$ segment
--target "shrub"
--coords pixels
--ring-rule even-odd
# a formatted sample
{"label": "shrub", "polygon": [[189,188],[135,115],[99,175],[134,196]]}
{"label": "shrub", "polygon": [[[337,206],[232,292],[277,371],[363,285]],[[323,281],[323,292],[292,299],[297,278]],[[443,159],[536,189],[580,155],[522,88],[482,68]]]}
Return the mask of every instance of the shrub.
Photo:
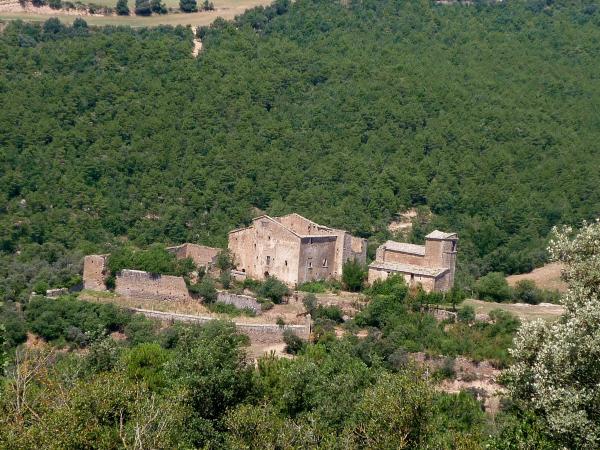
{"label": "shrub", "polygon": [[51,8],[56,10],[61,9],[62,5],[62,4],[61,0],[48,0],[48,6]]}
{"label": "shrub", "polygon": [[457,315],[458,320],[461,322],[473,322],[475,319],[475,310],[472,306],[468,305],[466,305],[458,310]]}
{"label": "shrub", "polygon": [[283,338],[285,345],[286,343],[285,351],[290,354],[294,355],[299,353],[305,346],[305,342],[297,335],[291,330],[288,329],[283,332]]}
{"label": "shrub", "polygon": [[312,316],[318,304],[317,299],[315,295],[311,293],[311,294],[306,295],[303,299],[303,304],[307,312]]}
{"label": "shrub", "polygon": [[503,274],[499,272],[491,272],[477,280],[475,284],[474,289],[479,299],[489,301],[496,301],[501,302],[509,300],[512,298],[512,291]]}
{"label": "shrub", "polygon": [[284,317],[279,316],[276,320],[276,324],[280,327],[284,327],[286,324],[284,319],[282,318]]}
{"label": "shrub", "polygon": [[219,280],[224,289],[229,289],[231,286],[232,279],[230,270],[227,269],[220,272]]}
{"label": "shrub", "polygon": [[130,14],[130,10],[128,6],[128,0],[118,0],[116,4],[116,11],[118,15],[126,16]]}
{"label": "shrub", "polygon": [[216,302],[217,296],[217,291],[213,282],[211,278],[205,277],[199,283],[192,285],[188,286],[188,291],[192,294],[202,297],[203,301],[208,304]]}
{"label": "shrub", "polygon": [[197,4],[196,0],[180,0],[180,9],[181,11],[186,13],[197,12],[198,10]]}
{"label": "shrub", "polygon": [[269,299],[275,303],[278,304],[282,302],[284,297],[289,295],[289,290],[287,286],[282,282],[273,276],[269,276],[262,284],[258,290],[258,295],[265,298]]}
{"label": "shrub", "polygon": [[216,267],[222,271],[227,270],[234,268],[233,260],[233,256],[231,254],[228,249],[223,249],[218,253],[216,260]]}
{"label": "shrub", "polygon": [[306,282],[298,285],[297,290],[300,291],[314,293],[325,293],[327,290],[326,285],[324,281],[314,281],[310,282]]}
{"label": "shrub", "polygon": [[337,323],[343,323],[343,313],[341,309],[337,306],[333,305],[331,306],[327,306],[319,305],[312,311],[314,312],[310,314],[316,319],[320,318],[323,319],[327,319]]}
{"label": "shrub", "polygon": [[150,0],[135,0],[135,11],[136,15],[147,16],[151,15],[152,13],[152,9]]}
{"label": "shrub", "polygon": [[353,292],[360,291],[363,287],[366,276],[366,270],[359,262],[355,260],[345,262],[343,266],[342,276],[342,280],[347,290]]}
{"label": "shrub", "polygon": [[273,308],[275,304],[272,301],[263,299],[261,301],[259,298],[259,302],[261,305],[261,310],[263,311],[267,311]]}

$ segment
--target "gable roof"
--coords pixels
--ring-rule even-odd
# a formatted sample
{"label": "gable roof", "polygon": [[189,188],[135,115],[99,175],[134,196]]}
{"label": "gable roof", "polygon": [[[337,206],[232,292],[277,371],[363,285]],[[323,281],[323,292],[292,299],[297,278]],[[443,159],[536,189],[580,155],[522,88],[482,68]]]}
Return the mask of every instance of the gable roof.
{"label": "gable roof", "polygon": [[450,233],[444,232],[437,230],[435,230],[424,237],[427,239],[443,240],[450,239],[457,239],[457,234],[455,233]]}
{"label": "gable roof", "polygon": [[422,256],[425,256],[425,246],[407,243],[403,243],[389,240],[384,243],[385,250],[388,250],[405,253]]}
{"label": "gable roof", "polygon": [[369,268],[384,270],[391,272],[397,272],[437,278],[445,273],[450,269],[446,268],[439,268],[425,267],[402,263],[394,262],[385,262],[375,261],[369,265]]}

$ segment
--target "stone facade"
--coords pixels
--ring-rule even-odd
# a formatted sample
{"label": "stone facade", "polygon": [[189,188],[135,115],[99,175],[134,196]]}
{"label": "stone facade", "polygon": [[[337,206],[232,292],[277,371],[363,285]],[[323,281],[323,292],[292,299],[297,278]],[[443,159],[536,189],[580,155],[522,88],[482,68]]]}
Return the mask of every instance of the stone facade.
{"label": "stone facade", "polygon": [[185,243],[181,245],[167,248],[166,250],[174,254],[177,259],[191,258],[197,266],[202,266],[208,268],[212,267],[216,263],[216,259],[221,250],[220,248],[216,248],[190,243]]}
{"label": "stone facade", "polygon": [[253,297],[245,295],[235,294],[224,291],[220,291],[217,295],[217,302],[226,304],[230,304],[240,309],[244,309],[245,308],[253,310],[256,314],[260,314],[262,311],[261,304]]}
{"label": "stone facade", "polygon": [[388,241],[377,249],[376,260],[369,266],[368,279],[369,283],[385,279],[391,274],[399,274],[403,276],[409,285],[421,285],[425,291],[448,291],[453,287],[454,279],[458,236],[454,233],[445,233],[437,230],[426,236],[425,245],[418,245]]}
{"label": "stone facade", "polygon": [[83,272],[83,288],[96,291],[105,291],[106,288],[104,280],[108,273],[106,267],[108,255],[89,255],[84,257]]}
{"label": "stone facade", "polygon": [[134,270],[123,270],[116,276],[115,293],[121,296],[128,298],[151,300],[187,300],[192,299],[190,295],[183,277],[165,275],[153,274],[144,271]]}
{"label": "stone facade", "polygon": [[250,278],[263,279],[271,274],[289,285],[296,285],[304,282],[330,278],[337,279],[341,277],[343,263],[354,258],[362,263],[366,263],[366,240],[354,237],[345,231],[334,229],[317,224],[297,214],[289,215],[275,218],[265,215],[255,218],[249,227],[231,231],[229,235],[229,249],[234,257],[237,270],[244,272]]}

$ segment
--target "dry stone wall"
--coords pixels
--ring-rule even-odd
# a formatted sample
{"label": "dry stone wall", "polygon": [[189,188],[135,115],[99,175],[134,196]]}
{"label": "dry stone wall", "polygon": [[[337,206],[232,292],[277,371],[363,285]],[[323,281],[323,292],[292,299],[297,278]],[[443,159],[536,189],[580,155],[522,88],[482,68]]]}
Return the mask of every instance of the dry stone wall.
{"label": "dry stone wall", "polygon": [[[307,316],[305,324],[301,325],[287,325],[281,326],[274,324],[261,324],[253,323],[235,322],[235,326],[240,332],[249,336],[254,343],[281,343],[283,340],[283,332],[286,330],[291,330],[304,340],[308,340],[310,336],[311,326],[311,317]],[[204,324],[215,319],[211,317],[173,313],[135,308],[129,308],[134,312],[142,314],[150,318],[166,321],[176,321],[199,324]]]}
{"label": "dry stone wall", "polygon": [[166,275],[152,274],[144,271],[134,270],[123,270],[116,278],[115,293],[124,297],[137,299],[158,300],[187,300],[191,299],[184,279],[180,277]]}
{"label": "dry stone wall", "polygon": [[245,308],[253,310],[256,314],[260,314],[262,312],[261,305],[255,298],[250,296],[244,295],[235,294],[223,291],[218,292],[217,298],[217,302],[232,305],[239,309],[243,309]]}

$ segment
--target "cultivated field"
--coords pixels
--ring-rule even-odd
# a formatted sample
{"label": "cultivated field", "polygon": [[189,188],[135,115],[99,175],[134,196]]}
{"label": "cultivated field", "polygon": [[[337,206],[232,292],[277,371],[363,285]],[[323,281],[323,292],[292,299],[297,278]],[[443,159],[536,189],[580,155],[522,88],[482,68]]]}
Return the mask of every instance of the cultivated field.
{"label": "cultivated field", "polygon": [[[199,26],[211,24],[216,18],[232,19],[236,16],[241,14],[247,9],[261,5],[265,6],[271,4],[273,0],[212,0],[216,10],[185,14],[177,12],[161,15],[153,15],[149,17],[133,16],[103,16],[84,14],[79,15],[72,12],[51,10],[47,8],[41,8],[35,12],[17,11],[12,8],[4,7],[9,3],[0,1],[0,20],[15,20],[20,19],[25,21],[38,22],[44,21],[51,17],[57,17],[65,23],[72,23],[77,17],[81,17],[91,25],[127,25],[133,27],[139,27],[163,25],[186,25]],[[98,0],[89,3],[108,6],[116,6],[116,0]],[[180,0],[165,0],[167,7],[177,8]],[[133,11],[135,1],[129,0],[129,7]]]}

